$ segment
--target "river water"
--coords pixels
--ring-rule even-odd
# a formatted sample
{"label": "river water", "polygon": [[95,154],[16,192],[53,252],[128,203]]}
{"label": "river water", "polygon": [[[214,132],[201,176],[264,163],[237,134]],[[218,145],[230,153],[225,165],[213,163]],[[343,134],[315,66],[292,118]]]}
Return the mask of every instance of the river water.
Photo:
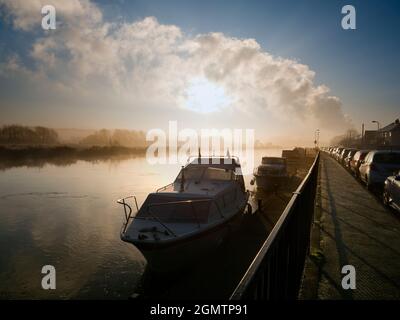
{"label": "river water", "polygon": [[[135,193],[140,205],[150,192],[173,181],[178,173],[180,165],[150,165],[144,156],[120,160],[112,159],[94,162],[80,161],[67,165],[46,164],[40,167],[25,166],[0,170],[0,299],[125,299],[131,295],[145,268],[146,262],[138,250],[132,245],[122,242],[119,237],[119,232],[124,219],[122,207],[116,203],[116,199]],[[42,277],[41,270],[44,265],[53,265],[56,270],[56,290],[43,290],[41,286]],[[281,156],[281,150],[270,149],[255,151],[255,165],[260,162],[262,156]],[[248,185],[251,175],[244,177]]]}

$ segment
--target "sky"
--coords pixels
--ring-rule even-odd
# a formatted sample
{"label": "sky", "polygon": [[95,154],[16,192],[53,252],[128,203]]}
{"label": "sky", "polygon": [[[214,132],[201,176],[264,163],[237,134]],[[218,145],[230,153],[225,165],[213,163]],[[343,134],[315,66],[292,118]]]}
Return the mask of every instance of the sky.
{"label": "sky", "polygon": [[[0,124],[16,123],[64,128],[116,128],[137,129],[168,128],[168,121],[178,121],[179,128],[254,128],[257,138],[275,143],[312,144],[315,130],[320,129],[321,140],[327,140],[351,127],[359,129],[364,122],[368,130],[376,127],[371,120],[379,120],[382,126],[399,117],[400,67],[399,59],[400,5],[397,1],[316,1],[229,1],[213,0],[194,1],[162,0],[118,1],[60,0],[46,1],[0,0]],[[45,31],[41,28],[41,6],[51,3],[56,8],[57,29]],[[342,8],[347,3],[356,8],[356,30],[345,30],[341,28]]]}

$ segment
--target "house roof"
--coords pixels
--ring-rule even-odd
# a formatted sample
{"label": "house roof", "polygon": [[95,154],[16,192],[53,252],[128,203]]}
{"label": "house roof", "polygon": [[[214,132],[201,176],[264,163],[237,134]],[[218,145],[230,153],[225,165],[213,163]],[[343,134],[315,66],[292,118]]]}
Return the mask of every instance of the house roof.
{"label": "house roof", "polygon": [[400,122],[398,118],[396,121],[380,129],[379,131],[383,132],[387,132],[395,130],[399,130],[400,128]]}

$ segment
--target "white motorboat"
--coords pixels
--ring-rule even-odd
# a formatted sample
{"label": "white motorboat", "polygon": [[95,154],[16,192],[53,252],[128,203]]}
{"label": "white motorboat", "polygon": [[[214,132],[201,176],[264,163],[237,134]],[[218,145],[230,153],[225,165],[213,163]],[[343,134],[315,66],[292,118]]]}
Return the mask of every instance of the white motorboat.
{"label": "white motorboat", "polygon": [[[160,272],[166,272],[178,269],[204,256],[222,243],[230,231],[240,224],[240,219],[246,207],[249,195],[246,190],[238,159],[233,157],[216,157],[202,158],[196,157],[183,167],[174,182],[149,194],[139,210],[136,199],[134,195],[117,201],[124,206],[126,220],[121,230],[121,239],[134,245],[142,252],[152,270]],[[133,214],[128,198],[134,200],[137,212]]]}
{"label": "white motorboat", "polygon": [[[286,158],[278,157],[263,157],[261,165],[256,168],[254,172],[255,181],[257,185],[257,187],[265,191],[277,190],[282,185],[287,182],[288,175],[287,168]],[[251,183],[254,184],[254,178]]]}

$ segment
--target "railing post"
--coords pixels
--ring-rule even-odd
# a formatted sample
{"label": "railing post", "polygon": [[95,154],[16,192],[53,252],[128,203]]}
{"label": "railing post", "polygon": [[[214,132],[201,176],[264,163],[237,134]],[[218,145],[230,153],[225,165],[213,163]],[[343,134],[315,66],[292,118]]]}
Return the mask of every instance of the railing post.
{"label": "railing post", "polygon": [[126,224],[128,222],[128,218],[126,210],[126,206],[125,199],[122,199],[124,210],[125,217],[126,219]]}

